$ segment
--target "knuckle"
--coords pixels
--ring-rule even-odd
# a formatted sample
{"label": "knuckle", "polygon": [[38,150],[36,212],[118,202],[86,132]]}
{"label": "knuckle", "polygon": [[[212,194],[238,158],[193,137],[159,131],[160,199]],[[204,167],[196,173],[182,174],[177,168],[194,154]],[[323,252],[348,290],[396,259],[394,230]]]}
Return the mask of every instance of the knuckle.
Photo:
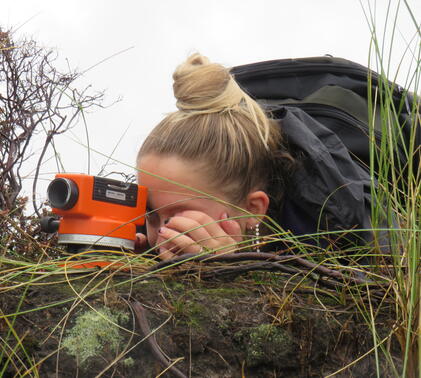
{"label": "knuckle", "polygon": [[200,225],[198,221],[189,217],[184,217],[178,216],[180,217],[174,217],[172,222],[171,225],[175,228],[180,231],[187,231],[196,227]]}
{"label": "knuckle", "polygon": [[210,219],[210,217],[206,214],[204,212],[193,210],[187,210],[182,213],[183,215],[184,216],[194,220],[200,223],[204,223],[206,221]]}
{"label": "knuckle", "polygon": [[207,223],[212,219],[209,216],[204,213],[200,212],[196,212],[194,215],[194,219],[199,223],[202,224]]}

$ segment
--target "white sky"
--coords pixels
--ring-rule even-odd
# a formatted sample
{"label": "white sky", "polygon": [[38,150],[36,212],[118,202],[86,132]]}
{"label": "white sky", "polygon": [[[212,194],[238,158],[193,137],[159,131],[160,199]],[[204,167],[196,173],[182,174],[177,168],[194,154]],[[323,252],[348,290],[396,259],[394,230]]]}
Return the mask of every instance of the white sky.
{"label": "white sky", "polygon": [[[153,1],[135,0],[74,0],[70,1],[52,0],[0,0],[0,25],[4,28],[18,29],[16,35],[32,36],[43,46],[57,48],[63,67],[67,67],[66,58],[72,67],[83,71],[102,60],[124,49],[131,49],[110,59],[87,72],[80,81],[81,87],[90,83],[95,90],[106,90],[106,103],[111,103],[121,95],[122,101],[106,109],[99,109],[87,115],[91,147],[105,154],[110,154],[125,130],[130,127],[113,157],[133,166],[139,145],[151,129],[166,113],[175,109],[172,91],[172,71],[191,53],[197,51],[222,64],[232,66],[264,60],[316,56],[329,54],[367,65],[370,35],[361,4],[370,4],[377,12],[378,29],[383,29],[388,0],[307,0],[157,0]],[[70,135],[59,140],[61,158],[68,172],[87,172],[87,149],[70,139]],[[415,28],[401,0],[401,15],[397,23],[397,40],[393,52],[393,68],[397,66],[403,50],[414,34]],[[96,174],[107,158],[94,154],[91,174]],[[407,0],[419,23],[421,13],[421,1]],[[51,179],[53,167],[47,164],[43,167],[43,179]],[[74,131],[85,144],[83,124],[79,124]],[[108,171],[118,170],[130,173],[130,167],[108,166]],[[41,184],[39,195],[44,198],[45,185]],[[392,0],[393,10],[400,1]],[[401,82],[405,80],[405,75],[400,74]],[[29,177],[26,188],[32,185]],[[42,145],[33,147],[35,152]]]}

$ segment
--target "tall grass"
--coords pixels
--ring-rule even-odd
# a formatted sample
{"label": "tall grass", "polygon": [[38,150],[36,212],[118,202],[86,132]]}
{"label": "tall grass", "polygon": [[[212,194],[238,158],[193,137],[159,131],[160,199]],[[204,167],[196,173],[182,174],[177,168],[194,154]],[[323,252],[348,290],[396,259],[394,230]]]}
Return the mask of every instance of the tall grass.
{"label": "tall grass", "polygon": [[[420,315],[421,275],[420,271],[421,253],[421,191],[420,146],[415,134],[420,132],[420,99],[418,95],[421,71],[421,50],[420,25],[406,1],[393,2],[389,0],[385,19],[380,26],[376,17],[376,10],[371,7],[369,2],[363,7],[372,38],[370,52],[370,67],[379,73],[379,84],[377,90],[371,90],[373,77],[369,77],[369,107],[371,138],[371,165],[372,177],[377,177],[377,184],[373,182],[373,204],[372,219],[374,228],[386,227],[389,247],[386,256],[382,255],[381,234],[377,233],[378,241],[381,271],[390,278],[391,291],[395,304],[395,323],[392,329],[401,347],[403,361],[400,376],[405,377],[421,377],[421,319]],[[398,19],[403,16],[413,27],[413,35],[411,41],[403,41],[399,33]],[[382,138],[380,148],[374,144],[374,127],[376,114],[380,114],[382,127]],[[392,59],[395,55],[396,46],[402,46],[403,42],[406,46],[393,75]],[[403,75],[406,79],[404,88],[398,88],[396,84],[390,85],[388,79],[395,81]],[[395,100],[397,90],[403,95],[400,103]],[[403,121],[402,114],[408,110],[409,118]],[[403,156],[395,153],[399,150],[403,151]],[[401,72],[406,65],[407,72]],[[411,130],[406,135],[404,130]],[[375,326],[371,332],[376,333]],[[393,361],[390,354],[388,360]],[[389,352],[385,349],[386,356]]]}

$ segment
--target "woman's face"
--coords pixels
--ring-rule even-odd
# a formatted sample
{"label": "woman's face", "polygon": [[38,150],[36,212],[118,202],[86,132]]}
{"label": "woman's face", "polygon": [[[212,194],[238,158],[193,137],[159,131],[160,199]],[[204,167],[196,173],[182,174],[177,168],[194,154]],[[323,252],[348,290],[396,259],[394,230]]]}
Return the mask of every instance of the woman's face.
{"label": "woman's face", "polygon": [[[140,159],[138,168],[160,177],[155,177],[139,170],[138,179],[139,184],[148,187],[148,200],[147,205],[149,214],[146,221],[148,244],[154,246],[162,241],[162,230],[168,227],[170,219],[176,216],[197,218],[199,214],[205,214],[216,221],[243,214],[238,210],[210,198],[204,198],[205,196],[193,190],[188,189],[162,179],[164,178],[211,195],[223,201],[229,201],[221,192],[213,189],[213,185],[207,179],[197,163],[184,160],[174,156],[160,156],[153,154],[149,154]],[[245,220],[239,219],[240,229],[244,231],[245,227]]]}

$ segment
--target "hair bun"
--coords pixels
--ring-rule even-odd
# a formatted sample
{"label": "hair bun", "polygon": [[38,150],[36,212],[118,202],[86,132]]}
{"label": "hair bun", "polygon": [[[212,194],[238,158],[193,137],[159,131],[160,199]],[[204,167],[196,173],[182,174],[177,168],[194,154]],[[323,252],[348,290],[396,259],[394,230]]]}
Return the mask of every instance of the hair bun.
{"label": "hair bun", "polygon": [[174,82],[173,87],[174,95],[177,100],[176,105],[180,111],[199,113],[212,113],[232,109],[240,104],[245,94],[232,77],[227,69],[219,64],[211,63],[208,58],[197,53],[192,55],[182,64],[177,68],[173,75]]}
{"label": "hair bun", "polygon": [[[269,121],[261,107],[241,89],[227,68],[219,64],[211,63],[208,58],[197,53],[192,55],[182,64],[178,67],[173,75],[174,82],[173,86],[174,94],[177,100],[176,104],[179,110],[179,114],[177,115],[180,119],[197,115],[204,114],[221,113],[235,111],[239,117],[244,117],[250,120],[259,134],[260,138],[266,149],[269,149],[268,143],[270,126]],[[241,126],[242,122],[238,122],[238,126]]]}

